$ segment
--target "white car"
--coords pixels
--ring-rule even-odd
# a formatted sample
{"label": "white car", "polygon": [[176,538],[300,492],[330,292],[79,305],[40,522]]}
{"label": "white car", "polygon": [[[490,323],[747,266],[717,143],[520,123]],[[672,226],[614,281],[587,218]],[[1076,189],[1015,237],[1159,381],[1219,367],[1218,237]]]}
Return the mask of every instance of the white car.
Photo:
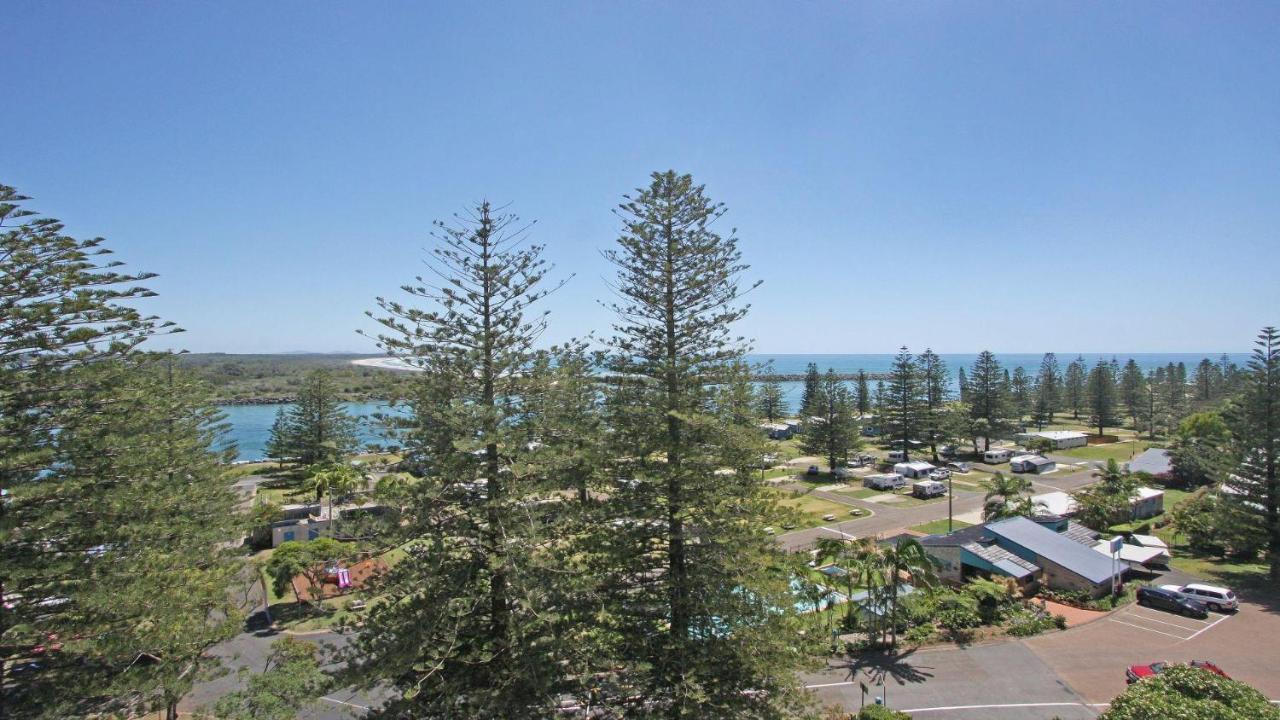
{"label": "white car", "polygon": [[1161,589],[1176,593],[1185,598],[1196,600],[1203,603],[1212,611],[1221,612],[1238,610],[1238,597],[1229,589],[1217,586],[1195,583],[1183,585],[1162,585]]}

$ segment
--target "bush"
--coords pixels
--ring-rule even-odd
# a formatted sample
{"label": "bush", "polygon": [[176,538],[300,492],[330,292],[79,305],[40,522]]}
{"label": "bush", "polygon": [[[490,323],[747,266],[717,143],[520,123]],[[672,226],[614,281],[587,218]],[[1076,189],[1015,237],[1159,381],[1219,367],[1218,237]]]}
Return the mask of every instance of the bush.
{"label": "bush", "polygon": [[868,705],[861,709],[859,713],[854,717],[854,720],[911,720],[911,716],[905,712],[896,711],[880,705]]}
{"label": "bush", "polygon": [[936,629],[934,625],[930,623],[914,626],[907,631],[903,637],[904,641],[910,644],[922,644],[928,642],[936,633]]}
{"label": "bush", "polygon": [[1270,704],[1265,696],[1250,686],[1240,682],[1223,678],[1209,671],[1182,665],[1175,665],[1156,676],[1131,685],[1125,692],[1113,700],[1109,708],[1099,716],[1099,720],[1163,720],[1174,717],[1184,720],[1280,720],[1280,709]]}
{"label": "bush", "polygon": [[[1033,636],[1051,629],[1057,626],[1057,620],[1053,617],[1024,609],[1013,614],[1010,624],[1007,629],[1007,633],[1012,636],[1019,637]],[[1062,622],[1065,626],[1065,617]]]}
{"label": "bush", "polygon": [[1065,630],[1068,626],[1068,621],[1065,616],[1060,614],[1055,614],[1053,618],[1054,625],[1061,630]]}

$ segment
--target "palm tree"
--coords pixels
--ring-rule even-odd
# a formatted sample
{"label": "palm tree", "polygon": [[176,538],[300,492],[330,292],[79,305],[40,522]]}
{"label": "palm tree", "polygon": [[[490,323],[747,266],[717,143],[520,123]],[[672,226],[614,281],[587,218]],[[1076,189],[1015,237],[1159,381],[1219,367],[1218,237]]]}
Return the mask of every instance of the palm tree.
{"label": "palm tree", "polygon": [[820,557],[828,557],[845,572],[843,578],[847,599],[845,625],[851,627],[856,604],[851,599],[859,588],[867,588],[869,601],[880,587],[880,550],[874,541],[869,538],[822,538],[817,541],[816,546]]}
{"label": "palm tree", "polygon": [[315,492],[318,502],[324,495],[328,495],[328,510],[330,537],[334,537],[336,533],[337,519],[333,513],[333,499],[335,495],[346,495],[362,487],[366,481],[365,477],[354,468],[348,465],[319,466],[313,473],[308,482],[310,488]]}
{"label": "palm tree", "polygon": [[1007,476],[997,471],[990,482],[990,488],[984,499],[983,514],[984,521],[988,522],[1016,516],[1030,516],[1034,514],[1035,507],[1029,496],[1031,485],[1029,481],[1019,476]]}
{"label": "palm tree", "polygon": [[1136,492],[1138,481],[1129,473],[1121,469],[1115,459],[1108,459],[1107,465],[1093,474],[1100,482],[1078,492],[1073,496],[1079,507],[1077,518],[1084,524],[1095,529],[1104,530],[1114,523],[1127,521],[1131,514],[1130,500]]}
{"label": "palm tree", "polygon": [[896,545],[883,550],[883,567],[887,575],[884,588],[890,602],[890,611],[888,617],[890,632],[890,647],[896,647],[898,599],[901,587],[909,581],[914,587],[923,589],[935,586],[938,580],[934,570],[934,563],[920,543],[915,538],[905,538],[898,541]]}

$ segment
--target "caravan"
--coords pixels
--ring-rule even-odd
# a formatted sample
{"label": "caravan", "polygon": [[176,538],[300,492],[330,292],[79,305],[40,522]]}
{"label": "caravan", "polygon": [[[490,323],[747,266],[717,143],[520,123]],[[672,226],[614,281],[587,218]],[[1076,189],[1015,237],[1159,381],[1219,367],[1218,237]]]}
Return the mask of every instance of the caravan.
{"label": "caravan", "polygon": [[1008,461],[1012,455],[1012,451],[1005,449],[992,449],[983,453],[983,462],[989,464],[1001,464]]}
{"label": "caravan", "polygon": [[878,490],[895,490],[905,486],[906,481],[902,476],[895,473],[881,474],[867,476],[863,482],[864,486],[870,488]]}

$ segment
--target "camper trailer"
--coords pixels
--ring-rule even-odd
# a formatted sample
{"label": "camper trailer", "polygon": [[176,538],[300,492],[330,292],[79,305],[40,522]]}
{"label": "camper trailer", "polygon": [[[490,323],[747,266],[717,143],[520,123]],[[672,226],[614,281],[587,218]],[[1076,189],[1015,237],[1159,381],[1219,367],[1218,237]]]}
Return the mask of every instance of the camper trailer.
{"label": "camper trailer", "polygon": [[906,482],[905,478],[895,473],[881,474],[867,476],[863,482],[865,487],[881,490],[895,490],[905,486]]}
{"label": "camper trailer", "polygon": [[921,499],[927,499],[941,496],[946,494],[946,487],[942,482],[935,480],[923,480],[914,483],[912,487],[912,495]]}
{"label": "camper trailer", "polygon": [[1008,461],[1012,455],[1011,451],[1004,449],[992,449],[983,453],[983,462],[989,464],[1000,464]]}

